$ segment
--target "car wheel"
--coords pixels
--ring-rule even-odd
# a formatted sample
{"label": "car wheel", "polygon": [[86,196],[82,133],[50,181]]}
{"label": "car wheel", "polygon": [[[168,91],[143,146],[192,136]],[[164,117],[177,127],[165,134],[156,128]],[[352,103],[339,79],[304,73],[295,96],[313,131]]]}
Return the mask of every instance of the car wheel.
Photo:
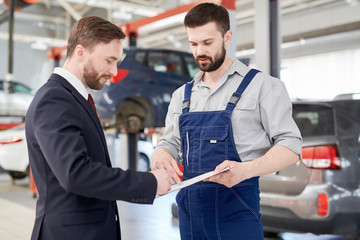
{"label": "car wheel", "polygon": [[145,172],[149,171],[150,167],[150,162],[148,157],[144,154],[140,153],[138,159],[137,165],[136,166],[136,170],[138,171]]}
{"label": "car wheel", "polygon": [[25,178],[28,174],[27,172],[22,172],[12,171],[8,171],[8,173],[11,177],[13,179],[21,179]]}
{"label": "car wheel", "polygon": [[121,103],[117,110],[115,127],[119,129],[124,129],[130,133],[137,133],[142,129],[146,127],[154,127],[154,110],[151,104],[147,100],[138,97],[134,97],[125,101]]}

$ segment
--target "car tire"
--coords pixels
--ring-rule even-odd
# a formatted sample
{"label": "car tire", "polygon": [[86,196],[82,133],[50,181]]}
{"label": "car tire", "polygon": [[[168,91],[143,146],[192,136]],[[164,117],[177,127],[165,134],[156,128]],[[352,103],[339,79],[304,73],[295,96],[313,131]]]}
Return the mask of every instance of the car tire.
{"label": "car tire", "polygon": [[120,130],[124,129],[130,133],[137,133],[142,129],[146,127],[154,127],[154,121],[155,115],[154,110],[151,104],[147,100],[138,97],[134,97],[126,100],[119,105],[117,109],[115,127]]}
{"label": "car tire", "polygon": [[148,157],[144,154],[140,153],[138,159],[136,166],[136,170],[138,171],[145,172],[149,171],[150,167],[150,161]]}
{"label": "car tire", "polygon": [[11,178],[15,180],[18,179],[22,179],[26,177],[27,175],[28,177],[28,173],[26,172],[10,171],[8,171],[8,173],[11,177]]}

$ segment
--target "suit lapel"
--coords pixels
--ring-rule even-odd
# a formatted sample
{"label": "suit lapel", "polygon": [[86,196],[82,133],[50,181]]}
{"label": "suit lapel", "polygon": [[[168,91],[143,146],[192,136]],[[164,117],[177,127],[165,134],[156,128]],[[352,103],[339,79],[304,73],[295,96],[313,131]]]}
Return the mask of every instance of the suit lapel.
{"label": "suit lapel", "polygon": [[78,102],[83,106],[88,113],[91,119],[95,125],[100,136],[106,152],[107,156],[106,158],[108,166],[112,167],[111,166],[111,163],[109,157],[106,141],[102,127],[99,119],[96,113],[88,101],[64,78],[56,74],[52,74],[49,79],[50,82],[52,80],[58,82],[73,95]]}

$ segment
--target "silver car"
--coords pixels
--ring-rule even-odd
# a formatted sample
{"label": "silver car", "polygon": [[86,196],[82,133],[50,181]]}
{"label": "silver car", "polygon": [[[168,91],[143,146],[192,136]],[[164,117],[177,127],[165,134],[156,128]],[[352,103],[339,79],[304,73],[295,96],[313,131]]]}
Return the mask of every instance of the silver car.
{"label": "silver car", "polygon": [[293,107],[293,117],[298,125],[303,137],[302,161],[275,174],[261,177],[260,180],[262,221],[266,235],[275,234],[279,232],[310,232],[318,234],[336,234],[356,238],[360,237],[360,100],[351,97],[360,96],[355,94],[336,98],[332,101],[294,102]]}
{"label": "silver car", "polygon": [[33,94],[32,89],[25,85],[21,83],[12,81],[10,87],[12,93],[8,93],[7,89],[9,88],[9,82],[0,79],[0,116],[25,116],[28,108],[33,98]]}

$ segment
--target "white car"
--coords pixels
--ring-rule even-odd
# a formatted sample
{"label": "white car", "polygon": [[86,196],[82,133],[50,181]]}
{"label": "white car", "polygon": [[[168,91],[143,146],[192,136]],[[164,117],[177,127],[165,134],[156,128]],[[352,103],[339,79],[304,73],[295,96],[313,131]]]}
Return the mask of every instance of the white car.
{"label": "white car", "polygon": [[8,91],[4,91],[9,88],[8,81],[0,80],[0,116],[25,116],[28,108],[32,100],[34,95],[31,88],[21,83],[12,81],[12,93],[8,93]]}
{"label": "white car", "polygon": [[[23,178],[27,176],[29,172],[29,163],[26,140],[25,135],[25,123],[18,126],[7,130],[0,131],[0,167],[4,169],[14,179],[19,179]],[[150,157],[154,150],[154,147],[152,143],[147,141],[139,140],[137,145],[139,154],[137,165],[137,171],[148,171],[150,166]],[[109,148],[110,152],[115,147],[108,143],[110,143],[108,134],[106,134]]]}
{"label": "white car", "polygon": [[20,179],[26,177],[28,174],[29,168],[29,164],[27,148],[25,136],[25,126],[26,125],[22,124],[18,126],[7,130],[0,131],[0,165],[4,170],[8,172],[10,176],[14,179]]}

